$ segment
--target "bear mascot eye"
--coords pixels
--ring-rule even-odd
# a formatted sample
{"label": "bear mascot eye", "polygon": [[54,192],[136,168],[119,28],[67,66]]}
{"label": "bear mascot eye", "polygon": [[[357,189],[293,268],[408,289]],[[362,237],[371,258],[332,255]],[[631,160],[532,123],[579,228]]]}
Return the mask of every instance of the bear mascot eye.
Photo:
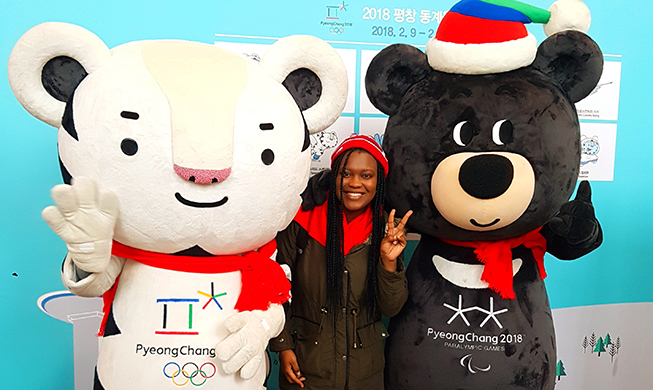
{"label": "bear mascot eye", "polygon": [[471,123],[467,121],[462,121],[455,125],[453,132],[453,137],[455,142],[460,146],[466,146],[472,141],[473,137],[477,134],[475,126]]}
{"label": "bear mascot eye", "polygon": [[512,142],[513,138],[513,123],[506,119],[498,121],[494,124],[492,132],[492,138],[494,143],[501,146],[506,144]]}

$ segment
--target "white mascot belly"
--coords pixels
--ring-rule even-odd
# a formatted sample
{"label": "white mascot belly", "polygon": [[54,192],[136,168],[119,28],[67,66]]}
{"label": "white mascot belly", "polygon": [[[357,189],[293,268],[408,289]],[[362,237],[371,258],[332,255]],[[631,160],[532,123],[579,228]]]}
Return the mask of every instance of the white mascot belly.
{"label": "white mascot belly", "polygon": [[67,244],[68,252],[61,272],[64,285],[76,295],[93,297],[103,295],[105,306],[94,389],[176,389],[180,387],[212,389],[262,389],[265,379],[265,347],[281,330],[285,319],[281,304],[289,298],[289,284],[282,269],[274,262],[275,234],[289,224],[301,203],[300,195],[307,181],[310,161],[309,135],[323,130],[335,121],[345,105],[347,91],[345,66],[331,46],[312,36],[285,37],[270,47],[259,63],[204,43],[171,40],[130,42],[110,49],[94,34],[78,26],[62,23],[44,23],[26,32],[14,47],[8,63],[9,81],[16,98],[31,115],[58,129],[59,159],[65,184],[54,187],[51,193],[56,205],[44,209],[43,218]]}
{"label": "white mascot belly", "polygon": [[[113,312],[116,323],[125,324],[120,327],[121,335],[101,338],[98,369],[100,377],[107,378],[102,384],[107,388],[126,389],[157,388],[162,389],[189,384],[209,388],[238,388],[237,376],[226,374],[221,368],[215,347],[230,334],[223,325],[226,319],[235,312],[234,306],[240,292],[239,273],[207,274],[180,273],[146,266],[130,260],[123,269],[119,287],[113,305]],[[263,383],[266,370],[258,370],[255,382]],[[140,283],[143,278],[158,280],[157,284],[153,286]],[[211,296],[211,298],[198,294],[198,290]],[[141,367],[137,372],[132,367]]]}

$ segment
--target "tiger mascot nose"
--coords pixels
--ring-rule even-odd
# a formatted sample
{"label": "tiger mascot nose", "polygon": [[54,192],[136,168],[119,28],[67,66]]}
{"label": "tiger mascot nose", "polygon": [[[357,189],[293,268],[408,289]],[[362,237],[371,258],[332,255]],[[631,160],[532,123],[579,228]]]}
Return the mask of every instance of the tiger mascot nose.
{"label": "tiger mascot nose", "polygon": [[206,184],[219,183],[227,179],[231,173],[231,168],[220,170],[199,169],[187,168],[175,164],[174,167],[176,174],[184,180],[193,182],[197,184]]}
{"label": "tiger mascot nose", "polygon": [[174,169],[178,176],[185,180],[201,184],[221,183],[230,176],[233,164],[234,144],[234,127],[237,104],[248,80],[247,67],[243,58],[229,51],[193,42],[162,41],[150,43],[143,48],[143,59],[148,70],[169,101],[172,129],[172,153]]}

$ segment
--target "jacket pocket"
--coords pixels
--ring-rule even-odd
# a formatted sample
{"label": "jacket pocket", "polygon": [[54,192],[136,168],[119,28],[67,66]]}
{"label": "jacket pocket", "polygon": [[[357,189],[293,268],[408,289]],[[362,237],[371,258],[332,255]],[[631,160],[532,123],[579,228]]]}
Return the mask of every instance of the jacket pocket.
{"label": "jacket pocket", "polygon": [[378,321],[357,330],[357,343],[350,350],[351,361],[350,362],[350,374],[355,378],[360,380],[368,378],[380,372],[384,366],[384,345],[383,340],[388,337],[388,333],[381,321]]}
{"label": "jacket pocket", "polygon": [[320,324],[298,317],[293,317],[291,321],[293,330],[293,334],[295,345],[294,351],[297,357],[300,372],[304,375],[323,377],[328,377],[332,376],[334,370],[333,353],[333,346],[331,342],[323,342],[324,336]]}

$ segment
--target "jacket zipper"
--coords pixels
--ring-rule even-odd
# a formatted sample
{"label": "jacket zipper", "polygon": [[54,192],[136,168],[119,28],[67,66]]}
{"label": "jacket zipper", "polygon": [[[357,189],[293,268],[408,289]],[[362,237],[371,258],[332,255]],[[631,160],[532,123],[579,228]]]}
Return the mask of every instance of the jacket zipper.
{"label": "jacket zipper", "polygon": [[346,347],[345,354],[346,358],[345,367],[345,383],[344,390],[348,390],[349,376],[350,361],[349,354],[349,342],[350,344],[349,335],[349,321],[348,317],[349,313],[349,295],[350,291],[349,280],[349,272],[346,272],[346,290],[347,288],[346,295],[345,311],[344,315],[345,317],[346,337]]}

